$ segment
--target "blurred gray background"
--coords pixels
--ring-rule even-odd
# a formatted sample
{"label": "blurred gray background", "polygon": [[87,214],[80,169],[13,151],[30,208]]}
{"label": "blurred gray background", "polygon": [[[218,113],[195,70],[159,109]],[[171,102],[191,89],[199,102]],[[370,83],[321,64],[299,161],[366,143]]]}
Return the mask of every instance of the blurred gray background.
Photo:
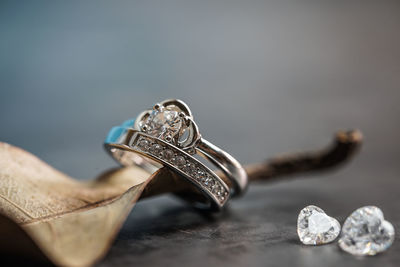
{"label": "blurred gray background", "polygon": [[309,1],[0,1],[0,140],[30,151],[58,169],[80,179],[89,179],[115,164],[103,151],[102,144],[109,128],[166,98],[180,98],[190,105],[204,137],[227,150],[244,163],[260,161],[277,153],[316,148],[328,143],[335,130],[359,127],[365,135],[365,144],[361,153],[350,165],[340,171],[271,186],[263,185],[253,186],[244,198],[233,202],[228,212],[217,218],[203,217],[171,198],[165,197],[143,202],[135,208],[110,252],[99,266],[138,264],[151,266],[180,265],[282,266],[286,265],[309,266],[336,266],[340,264],[394,266],[400,262],[398,241],[386,254],[374,258],[358,259],[339,251],[335,244],[316,248],[306,248],[297,241],[295,229],[298,210],[309,204],[316,204],[342,221],[354,210],[362,205],[373,204],[382,208],[386,216],[400,232],[399,182],[400,46],[400,1]]}

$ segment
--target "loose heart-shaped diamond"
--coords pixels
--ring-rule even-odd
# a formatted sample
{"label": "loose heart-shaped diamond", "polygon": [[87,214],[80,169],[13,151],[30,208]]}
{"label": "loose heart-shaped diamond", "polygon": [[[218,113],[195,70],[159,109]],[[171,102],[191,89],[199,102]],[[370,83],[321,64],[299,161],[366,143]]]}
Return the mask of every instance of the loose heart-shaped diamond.
{"label": "loose heart-shaped diamond", "polygon": [[343,226],[341,237],[339,241],[339,246],[346,252],[356,255],[374,255],[380,252],[384,251],[390,247],[394,240],[394,229],[391,223],[385,220],[382,211],[378,208],[374,206],[365,206],[354,211],[346,220]]}
{"label": "loose heart-shaped diamond", "polygon": [[308,245],[316,245],[325,244],[331,242],[336,239],[340,232],[340,226],[339,222],[335,219],[329,216],[320,208],[316,206],[310,205],[301,210],[298,218],[297,225],[297,229],[298,235],[302,243]]}

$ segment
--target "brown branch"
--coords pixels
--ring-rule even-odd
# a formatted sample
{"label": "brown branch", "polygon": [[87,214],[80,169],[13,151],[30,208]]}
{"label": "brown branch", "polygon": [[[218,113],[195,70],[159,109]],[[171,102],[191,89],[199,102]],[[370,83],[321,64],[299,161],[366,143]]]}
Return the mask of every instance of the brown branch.
{"label": "brown branch", "polygon": [[[336,133],[334,141],[329,147],[314,151],[296,153],[275,157],[263,162],[244,166],[248,173],[250,182],[255,181],[278,181],[280,177],[297,175],[303,173],[310,173],[318,171],[328,170],[337,167],[351,159],[360,147],[362,143],[362,133],[358,130],[353,130],[349,131],[340,131]],[[142,198],[153,196],[165,193],[178,192],[185,192],[192,191],[193,187],[183,181],[167,168],[162,168],[155,174],[153,179],[142,194]],[[229,184],[226,177],[222,173],[218,172],[219,175]]]}
{"label": "brown branch", "polygon": [[349,131],[340,131],[336,133],[333,143],[327,148],[315,151],[295,153],[276,157],[261,163],[245,166],[251,181],[268,180],[276,179],[282,176],[293,175],[297,175],[302,173],[328,170],[332,168],[337,167],[351,159],[361,146],[362,142],[362,133],[358,130],[353,130]]}

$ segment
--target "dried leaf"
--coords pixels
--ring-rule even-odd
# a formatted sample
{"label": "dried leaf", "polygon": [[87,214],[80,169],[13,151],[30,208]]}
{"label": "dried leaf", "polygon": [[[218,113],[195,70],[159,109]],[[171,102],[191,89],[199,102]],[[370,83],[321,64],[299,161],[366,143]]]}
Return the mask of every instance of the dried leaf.
{"label": "dried leaf", "polygon": [[[28,152],[4,143],[0,143],[0,213],[6,216],[0,217],[0,224],[10,224],[6,217],[20,225],[50,260],[57,265],[84,266],[90,265],[104,254],[146,185],[152,176],[138,168],[126,168],[115,171],[110,175],[105,175],[90,183],[79,182],[54,169]],[[2,241],[9,242],[3,238]],[[2,245],[7,247],[7,243]]]}

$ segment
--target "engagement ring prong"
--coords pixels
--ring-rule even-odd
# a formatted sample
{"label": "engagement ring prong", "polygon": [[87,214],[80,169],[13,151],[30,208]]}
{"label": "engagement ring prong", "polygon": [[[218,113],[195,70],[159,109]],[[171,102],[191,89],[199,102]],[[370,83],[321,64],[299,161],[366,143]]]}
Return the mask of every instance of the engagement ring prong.
{"label": "engagement ring prong", "polygon": [[147,125],[143,125],[142,124],[141,129],[143,132],[147,132],[148,128],[148,126]]}
{"label": "engagement ring prong", "polygon": [[161,111],[162,106],[160,106],[162,105],[158,103],[153,106],[153,110]]}
{"label": "engagement ring prong", "polygon": [[164,138],[166,142],[171,142],[172,140],[172,136],[168,135],[166,136],[164,137],[166,138]]}

